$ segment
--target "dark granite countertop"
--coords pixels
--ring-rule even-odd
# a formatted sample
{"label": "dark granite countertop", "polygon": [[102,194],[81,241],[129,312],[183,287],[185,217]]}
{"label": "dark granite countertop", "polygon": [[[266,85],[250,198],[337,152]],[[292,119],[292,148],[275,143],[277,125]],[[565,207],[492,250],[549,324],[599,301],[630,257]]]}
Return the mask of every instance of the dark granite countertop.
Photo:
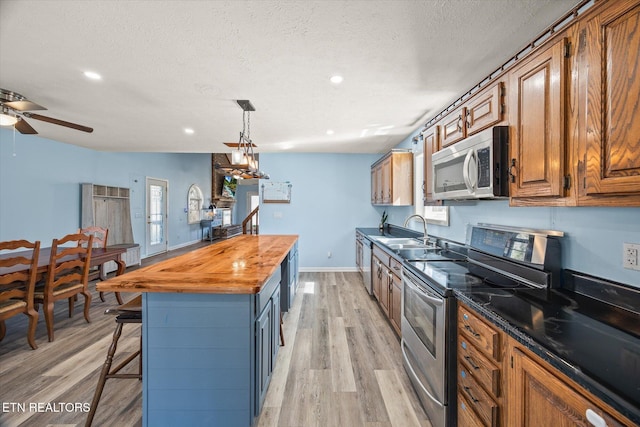
{"label": "dark granite countertop", "polygon": [[[489,288],[485,285],[456,289],[455,296],[567,376],[640,426],[640,314],[640,289],[627,287],[566,270],[564,289],[552,290]],[[421,234],[391,225],[381,231],[377,228],[357,228],[364,236],[421,237]]]}
{"label": "dark granite countertop", "polygon": [[635,313],[581,294],[564,290],[555,290],[549,293],[539,290],[487,288],[481,288],[455,291],[457,298],[475,310],[570,378],[636,423],[640,425],[640,317]]}

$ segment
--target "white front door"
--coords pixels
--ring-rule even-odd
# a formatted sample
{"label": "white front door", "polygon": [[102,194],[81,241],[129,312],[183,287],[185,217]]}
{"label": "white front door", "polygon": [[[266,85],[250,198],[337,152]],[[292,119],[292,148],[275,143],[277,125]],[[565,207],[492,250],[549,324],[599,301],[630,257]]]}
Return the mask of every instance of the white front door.
{"label": "white front door", "polygon": [[159,179],[147,178],[146,181],[146,215],[147,219],[146,236],[146,255],[148,256],[168,251],[167,232],[168,191],[168,181]]}

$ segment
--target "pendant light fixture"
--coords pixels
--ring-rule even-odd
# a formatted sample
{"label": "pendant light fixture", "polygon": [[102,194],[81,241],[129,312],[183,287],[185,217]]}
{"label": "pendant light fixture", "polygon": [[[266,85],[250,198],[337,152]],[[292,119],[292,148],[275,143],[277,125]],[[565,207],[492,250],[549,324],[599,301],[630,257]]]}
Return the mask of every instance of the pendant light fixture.
{"label": "pendant light fixture", "polygon": [[239,138],[238,143],[224,143],[229,147],[233,148],[231,152],[231,167],[223,167],[217,162],[215,166],[221,173],[239,178],[254,178],[269,179],[269,175],[258,169],[258,161],[255,156],[254,149],[255,145],[250,138],[250,113],[256,110],[249,100],[237,100],[238,105],[243,109],[243,126]]}

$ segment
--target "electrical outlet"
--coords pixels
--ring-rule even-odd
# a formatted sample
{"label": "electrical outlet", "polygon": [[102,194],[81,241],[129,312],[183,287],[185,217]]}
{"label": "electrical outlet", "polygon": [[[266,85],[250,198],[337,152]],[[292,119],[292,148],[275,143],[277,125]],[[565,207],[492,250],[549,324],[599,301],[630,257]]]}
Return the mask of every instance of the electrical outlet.
{"label": "electrical outlet", "polygon": [[640,250],[640,244],[627,243],[623,243],[623,267],[627,269],[640,270],[640,264],[639,260]]}

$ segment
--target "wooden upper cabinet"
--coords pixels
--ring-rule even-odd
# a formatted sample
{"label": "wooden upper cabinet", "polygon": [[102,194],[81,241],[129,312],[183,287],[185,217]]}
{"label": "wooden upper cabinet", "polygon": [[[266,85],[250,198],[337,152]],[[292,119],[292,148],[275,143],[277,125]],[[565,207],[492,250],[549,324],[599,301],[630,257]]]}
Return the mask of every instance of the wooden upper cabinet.
{"label": "wooden upper cabinet", "polygon": [[438,122],[440,127],[439,132],[440,139],[439,144],[439,149],[450,145],[502,121],[505,107],[503,102],[503,98],[505,87],[503,82],[497,82],[475,95],[451,113]]}
{"label": "wooden upper cabinet", "polygon": [[371,204],[377,204],[378,202],[378,195],[377,170],[374,166],[371,169]]}
{"label": "wooden upper cabinet", "polygon": [[381,166],[381,181],[382,183],[381,188],[382,200],[382,204],[392,204],[392,156],[389,156],[383,160]]}
{"label": "wooden upper cabinet", "polygon": [[424,179],[423,184],[423,197],[424,205],[441,204],[443,201],[435,201],[433,198],[433,179],[432,158],[432,154],[436,152],[440,149],[439,142],[439,126],[436,125],[429,128],[422,133],[423,141],[423,175]]}
{"label": "wooden upper cabinet", "polygon": [[449,114],[440,121],[441,133],[441,148],[451,145],[465,138],[467,135],[465,122],[466,118],[466,107],[462,106],[457,109],[453,112]]}
{"label": "wooden upper cabinet", "polygon": [[640,83],[640,63],[637,58],[640,47],[640,5],[638,1],[620,0],[612,3],[600,13],[582,24],[579,36],[578,57],[583,63],[579,70],[585,113],[582,130],[585,134],[579,149],[579,174],[578,191],[582,195],[640,194]]}
{"label": "wooden upper cabinet", "polygon": [[466,106],[466,119],[467,135],[471,135],[485,129],[498,123],[502,120],[504,106],[502,99],[504,92],[504,85],[501,81],[486,90],[475,96]]}
{"label": "wooden upper cabinet", "polygon": [[509,101],[510,121],[512,128],[510,145],[512,181],[510,191],[511,197],[564,197],[565,113],[566,59],[565,54],[566,39],[562,39],[528,58],[510,72],[510,97]]}
{"label": "wooden upper cabinet", "polygon": [[372,204],[383,205],[404,206],[413,204],[413,153],[409,152],[390,152],[381,159],[372,165],[371,170],[372,192],[371,198]]}

